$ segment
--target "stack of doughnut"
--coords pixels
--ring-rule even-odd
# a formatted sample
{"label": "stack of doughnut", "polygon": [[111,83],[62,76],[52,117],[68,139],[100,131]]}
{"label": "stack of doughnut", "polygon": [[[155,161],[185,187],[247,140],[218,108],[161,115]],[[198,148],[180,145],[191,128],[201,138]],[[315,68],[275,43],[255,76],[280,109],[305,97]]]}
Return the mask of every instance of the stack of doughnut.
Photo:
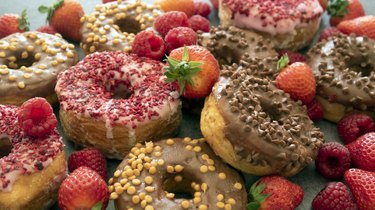
{"label": "stack of doughnut", "polygon": [[166,65],[156,60],[141,57],[123,52],[97,52],[87,56],[75,66],[59,74],[56,91],[60,104],[60,116],[65,135],[79,145],[87,147],[93,146],[99,148],[107,157],[112,158],[122,159],[126,154],[137,142],[141,142],[166,138],[175,134],[181,120],[181,104],[178,93],[171,83],[166,83],[163,69]]}
{"label": "stack of doughnut", "polygon": [[11,105],[0,105],[0,147],[2,151],[10,150],[10,153],[0,157],[0,209],[47,209],[54,204],[57,199],[57,192],[60,185],[67,173],[65,159],[64,146],[61,138],[56,128],[47,136],[38,138],[29,136],[19,127],[18,123],[17,112],[19,108]]}
{"label": "stack of doughnut", "polygon": [[74,49],[74,45],[70,44],[60,37],[44,33],[36,32],[26,32],[24,33],[18,33],[10,35],[0,40],[0,104],[7,104],[20,105],[25,101],[34,97],[45,97],[51,104],[57,101],[54,89],[58,74],[76,63],[78,58]]}
{"label": "stack of doughnut", "polygon": [[325,41],[319,43],[309,50],[308,55],[308,63],[311,67],[317,79],[317,97],[323,106],[326,119],[337,123],[342,117],[350,112],[360,112],[373,113],[375,108],[375,76],[373,69],[375,66],[375,41],[366,37],[345,36],[341,35],[332,37]]}
{"label": "stack of doughnut", "polygon": [[146,29],[152,27],[154,20],[162,13],[157,6],[152,6],[142,2],[139,0],[134,1],[117,1],[101,5],[97,5],[95,11],[81,18],[81,31],[82,39],[81,46],[85,53],[88,54],[98,51],[120,51],[131,52],[131,45],[134,39],[136,33]]}
{"label": "stack of doughnut", "polygon": [[[145,145],[137,144],[120,164],[114,173],[114,177],[109,180],[110,198],[115,200],[116,209],[141,209],[152,210],[161,209],[165,210],[186,209],[197,209],[201,210],[222,209],[242,210],[246,209],[247,199],[246,191],[242,177],[235,171],[222,162],[213,152],[204,141],[204,139],[178,138],[174,139],[169,139],[156,142],[147,142]],[[189,195],[186,197],[180,197],[178,193],[184,193]]]}
{"label": "stack of doughnut", "polygon": [[219,7],[219,17],[222,25],[232,25],[241,28],[255,31],[265,37],[269,38],[275,43],[275,47],[279,49],[285,49],[298,50],[310,44],[319,27],[323,10],[318,0],[221,0]]}

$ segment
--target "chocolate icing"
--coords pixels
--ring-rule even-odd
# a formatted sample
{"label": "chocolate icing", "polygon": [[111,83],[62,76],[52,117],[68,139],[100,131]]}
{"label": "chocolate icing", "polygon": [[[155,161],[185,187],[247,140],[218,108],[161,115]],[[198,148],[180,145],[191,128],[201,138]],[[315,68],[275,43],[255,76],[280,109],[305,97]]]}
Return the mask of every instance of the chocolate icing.
{"label": "chocolate icing", "polygon": [[[182,139],[171,139],[155,142],[149,142],[145,145],[137,144],[122,162],[114,173],[114,177],[109,180],[110,199],[115,199],[115,204],[118,209],[162,209],[166,210],[187,209],[220,209],[245,210],[247,201],[244,182],[238,173],[231,169],[218,158],[204,141],[204,139],[193,140],[189,138]],[[182,191],[191,193],[193,199],[175,197],[171,189],[175,192]]]}
{"label": "chocolate icing", "polygon": [[373,112],[375,108],[375,75],[374,71],[375,67],[375,41],[366,37],[345,36],[339,35],[330,38],[317,44],[308,51],[308,63],[312,69],[317,81],[317,94],[331,102],[341,103],[345,106],[365,111]]}

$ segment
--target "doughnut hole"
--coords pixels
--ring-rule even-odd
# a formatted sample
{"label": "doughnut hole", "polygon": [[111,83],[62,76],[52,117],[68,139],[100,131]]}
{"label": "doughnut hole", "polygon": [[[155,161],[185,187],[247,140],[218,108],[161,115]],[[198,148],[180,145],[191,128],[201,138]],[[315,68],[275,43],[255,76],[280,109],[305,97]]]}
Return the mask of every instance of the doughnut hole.
{"label": "doughnut hole", "polygon": [[124,32],[136,34],[141,31],[141,26],[139,22],[133,18],[131,18],[127,17],[127,18],[120,19],[115,22],[115,26],[116,24],[122,32]]}
{"label": "doughnut hole", "polygon": [[[163,183],[163,191],[175,194],[174,199],[189,200],[193,199],[194,197],[194,190],[192,187],[193,180],[192,180],[181,174],[177,174],[174,176],[170,175],[166,177],[166,178]],[[179,179],[175,177],[182,177],[182,180],[177,180]]]}
{"label": "doughnut hole", "polygon": [[111,87],[110,88],[109,92],[111,93],[111,98],[114,99],[126,99],[130,98],[130,97],[134,92],[128,88],[129,86],[124,83],[119,83]]}
{"label": "doughnut hole", "polygon": [[366,77],[370,76],[370,74],[374,69],[374,67],[369,63],[364,60],[360,61],[362,62],[358,62],[348,63],[347,65],[350,71],[355,71],[353,72],[361,73],[362,77]]}
{"label": "doughnut hole", "polygon": [[232,48],[228,46],[224,45],[219,48],[217,48],[215,54],[218,55],[218,61],[221,66],[224,65],[230,65],[234,63],[239,63],[239,62],[241,59],[241,54],[239,51]]}
{"label": "doughnut hole", "polygon": [[280,124],[278,125],[283,125],[282,116],[281,112],[277,106],[273,103],[269,101],[264,100],[264,98],[263,97],[260,101],[260,104],[263,110],[268,116],[271,120],[272,121],[276,121]]}
{"label": "doughnut hole", "polygon": [[22,67],[22,66],[27,67],[29,67],[33,65],[35,61],[34,54],[26,51],[26,50],[27,49],[23,50],[22,49],[17,51],[11,55],[9,55],[5,62],[5,65],[13,69],[18,69]]}
{"label": "doughnut hole", "polygon": [[6,137],[1,137],[0,135],[0,158],[2,158],[9,155],[12,149],[12,145],[10,139]]}

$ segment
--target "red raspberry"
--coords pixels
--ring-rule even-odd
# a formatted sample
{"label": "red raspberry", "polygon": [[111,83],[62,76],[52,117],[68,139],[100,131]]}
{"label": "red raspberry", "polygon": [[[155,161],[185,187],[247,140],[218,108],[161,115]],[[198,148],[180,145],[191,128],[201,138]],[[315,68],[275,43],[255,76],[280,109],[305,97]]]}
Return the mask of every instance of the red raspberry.
{"label": "red raspberry", "polygon": [[325,177],[331,179],[336,179],[341,178],[346,170],[350,168],[350,154],[348,150],[345,146],[340,144],[336,142],[330,142],[324,144],[319,150],[315,164],[317,171],[321,173]]}
{"label": "red raspberry", "polygon": [[362,169],[369,171],[375,171],[375,132],[371,132],[362,136],[355,141],[347,145],[346,146],[350,153],[352,158],[352,162],[353,166],[357,168]]}
{"label": "red raspberry", "polygon": [[318,40],[319,42],[323,40],[327,40],[329,37],[342,34],[336,27],[328,27],[324,29],[321,33]]}
{"label": "red raspberry", "polygon": [[309,118],[313,121],[321,120],[323,117],[324,112],[322,107],[320,103],[315,99],[314,99],[308,104],[307,105],[307,110]]}
{"label": "red raspberry", "polygon": [[199,15],[193,15],[193,16],[189,18],[188,22],[190,26],[194,31],[198,31],[209,32],[210,30],[210,24],[209,20]]}
{"label": "red raspberry", "polygon": [[85,149],[78,151],[73,152],[70,156],[68,162],[68,167],[70,172],[72,172],[76,169],[82,166],[86,166],[95,171],[105,180],[107,176],[107,165],[106,160],[104,156],[98,149],[94,148],[85,148]]}
{"label": "red raspberry", "polygon": [[279,56],[280,59],[283,55],[287,54],[289,59],[289,61],[288,65],[292,64],[296,62],[305,62],[306,60],[305,56],[299,53],[288,50],[282,50],[278,52]]}
{"label": "red raspberry", "polygon": [[44,98],[36,97],[38,98],[33,98],[23,103],[18,112],[18,122],[21,128],[24,132],[30,136],[36,137],[40,137],[44,136],[52,131],[57,125],[57,120],[53,112],[51,105]]}
{"label": "red raspberry", "polygon": [[162,37],[158,36],[154,31],[148,30],[146,31],[142,31],[136,35],[132,45],[132,52],[136,54],[141,57],[148,57],[156,60],[160,60],[164,56],[165,52],[165,45],[163,40]]}
{"label": "red raspberry", "polygon": [[178,27],[173,29],[168,32],[165,38],[165,41],[168,52],[170,52],[175,49],[180,47],[192,45],[196,45],[197,41],[197,35],[195,31],[190,28],[186,27]]}
{"label": "red raspberry", "polygon": [[337,127],[338,133],[342,140],[343,140],[344,144],[348,144],[354,141],[358,138],[364,134],[371,132],[375,132],[375,124],[370,116],[363,114],[352,114],[344,117],[338,122]]}
{"label": "red raspberry", "polygon": [[182,26],[183,27],[189,27],[188,19],[187,15],[183,12],[177,11],[173,11],[165,13],[157,18],[154,23],[154,27],[156,31],[158,31],[160,35],[164,37],[171,29]]}
{"label": "red raspberry", "polygon": [[114,2],[118,0],[102,0],[103,5],[104,4],[110,2]]}
{"label": "red raspberry", "polygon": [[346,186],[341,182],[330,182],[318,193],[312,202],[312,206],[313,210],[357,210],[358,208],[354,201],[352,196],[350,192]]}
{"label": "red raspberry", "polygon": [[47,33],[53,35],[55,35],[57,32],[52,26],[47,25],[39,27],[36,31],[42,32],[43,33]]}
{"label": "red raspberry", "polygon": [[194,2],[194,15],[199,15],[203,17],[208,17],[211,11],[210,6],[209,7],[208,3],[199,1],[200,2]]}

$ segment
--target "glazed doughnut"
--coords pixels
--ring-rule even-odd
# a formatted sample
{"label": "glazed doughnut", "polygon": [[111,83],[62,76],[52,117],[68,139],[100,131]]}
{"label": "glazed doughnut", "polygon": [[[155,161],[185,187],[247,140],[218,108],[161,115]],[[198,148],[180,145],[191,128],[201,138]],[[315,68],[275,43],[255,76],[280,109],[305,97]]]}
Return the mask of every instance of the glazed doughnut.
{"label": "glazed doughnut", "polygon": [[179,126],[181,119],[181,104],[178,93],[172,84],[166,83],[163,69],[165,64],[151,59],[138,57],[136,55],[123,52],[98,52],[89,55],[75,66],[59,75],[57,84],[55,89],[60,103],[60,119],[66,136],[79,145],[90,147],[93,146],[101,150],[107,157],[121,159],[138,142],[157,140],[168,137],[174,134]]}
{"label": "glazed doughnut", "polygon": [[373,69],[375,66],[375,41],[366,37],[342,36],[333,37],[314,46],[308,53],[308,63],[316,76],[317,84],[317,97],[323,106],[325,118],[332,121],[337,122],[345,115],[349,112],[356,111],[373,113],[375,109],[375,75]]}
{"label": "glazed doughnut", "polygon": [[232,25],[246,29],[253,30],[270,39],[275,43],[274,46],[278,49],[286,49],[297,50],[309,45],[318,30],[323,12],[318,0],[234,0],[220,0],[219,17],[222,25]]}
{"label": "glazed doughnut", "polygon": [[[115,200],[116,209],[132,209],[136,210],[144,209],[148,210],[159,209],[167,210],[192,209],[209,210],[223,209],[242,210],[246,209],[247,197],[244,183],[242,178],[237,172],[230,168],[218,158],[204,141],[204,139],[177,138],[154,142],[147,142],[145,146],[137,144],[120,164],[114,173],[114,177],[109,180],[110,199]],[[178,195],[182,193],[188,194],[184,197]]]}
{"label": "glazed doughnut", "polygon": [[25,134],[18,125],[17,112],[19,108],[11,105],[0,105],[0,143],[1,153],[10,149],[10,154],[1,154],[0,159],[0,209],[9,209],[16,210],[31,209],[29,210],[48,209],[57,199],[57,194],[59,186],[67,174],[65,159],[64,146],[61,138],[56,128],[48,136],[37,138],[30,137]]}
{"label": "glazed doughnut", "polygon": [[242,65],[223,66],[219,81],[214,87],[211,95],[207,97],[202,111],[200,124],[202,133],[215,152],[225,161],[241,171],[260,176],[275,174],[286,176],[293,176],[314,160],[320,147],[324,143],[323,134],[312,122],[307,115],[306,107],[302,105],[300,101],[294,101],[283,91],[275,87],[274,80],[268,80],[272,75],[257,77],[253,74],[266,67],[259,59],[258,64],[254,62],[246,67]]}
{"label": "glazed doughnut", "polygon": [[50,103],[57,102],[54,90],[58,73],[68,68],[76,63],[78,58],[74,49],[74,45],[70,44],[60,37],[44,33],[36,32],[27,32],[23,33],[16,33],[8,36],[0,40],[0,104],[7,104],[20,105],[25,101],[34,97],[45,97]]}
{"label": "glazed doughnut", "polygon": [[198,34],[198,44],[208,49],[218,60],[222,64],[227,64],[238,63],[246,53],[247,57],[262,58],[277,56],[277,54],[270,40],[269,39],[265,39],[261,36],[251,31],[247,31],[237,28],[233,26],[221,26],[211,28],[210,32],[206,33]]}
{"label": "glazed doughnut", "polygon": [[120,51],[131,52],[131,44],[134,40],[135,34],[153,26],[154,19],[162,13],[158,6],[147,5],[139,0],[133,1],[118,0],[118,1],[95,6],[97,10],[81,18],[81,29],[82,39],[81,46],[86,54],[92,53],[98,51]]}

